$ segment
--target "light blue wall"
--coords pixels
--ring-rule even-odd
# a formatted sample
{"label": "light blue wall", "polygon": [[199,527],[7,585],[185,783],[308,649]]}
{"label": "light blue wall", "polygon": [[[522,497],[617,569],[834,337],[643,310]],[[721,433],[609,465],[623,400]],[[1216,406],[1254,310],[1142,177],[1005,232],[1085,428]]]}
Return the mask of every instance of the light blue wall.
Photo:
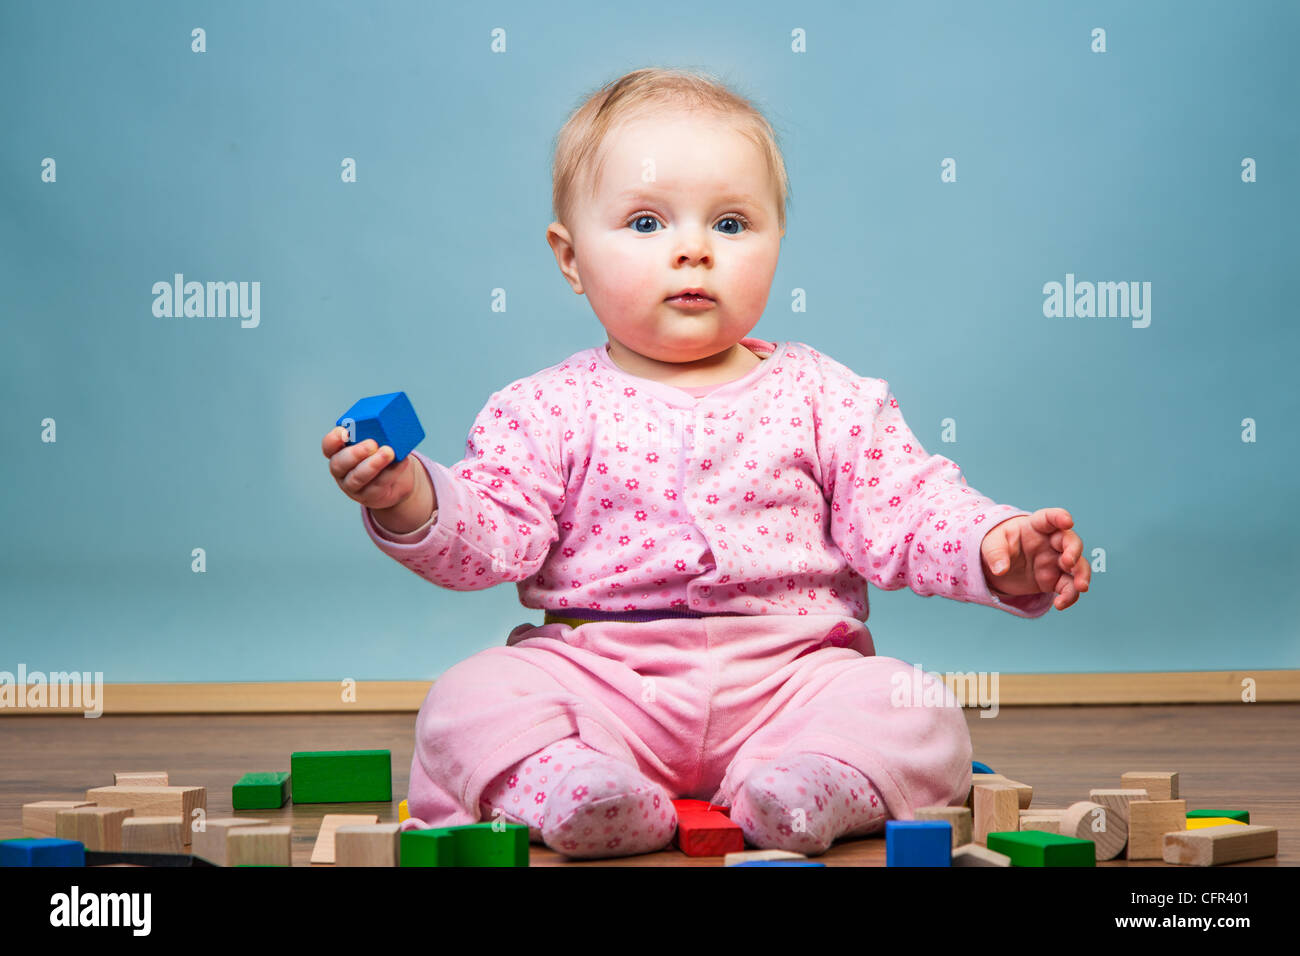
{"label": "light blue wall", "polygon": [[[327,471],[319,440],[357,397],[403,388],[429,433],[420,450],[449,465],[463,457],[469,423],[493,390],[606,339],[589,306],[562,281],[548,246],[551,139],[582,94],[646,64],[705,68],[754,97],[779,129],[793,185],[790,225],[759,337],[806,342],[862,374],[888,379],[925,449],[957,460],[973,488],[1020,508],[1069,507],[1088,549],[1104,548],[1107,566],[1078,605],[1031,622],[978,606],[872,589],[871,625],[880,652],[941,670],[1122,671],[1297,667],[1296,426],[1297,85],[1295,3],[567,4],[565,17],[539,4],[6,2],[0,6],[0,279],[3,283],[3,670],[103,670],[105,681],[427,679],[542,613],[520,609],[513,586],[472,593],[439,590],[377,551]],[[154,317],[152,286],[179,272],[191,280],[260,282],[260,321]],[[1081,280],[1151,283],[1150,327],[1119,319],[1043,317],[1043,285]],[[190,52],[192,27],[206,29],[207,53]],[[340,182],[343,158],[356,158],[358,183]],[[207,549],[207,573],[190,571],[194,547]],[[946,157],[957,160],[957,183],[939,181]],[[940,441],[944,418],[957,420],[957,443]],[[806,30],[807,53],[791,52],[791,30]],[[806,289],[808,312],[791,313],[794,288]],[[57,443],[41,442],[43,419],[57,420]],[[496,287],[508,290],[508,312],[490,310]],[[1242,182],[1243,157],[1258,163],[1258,182]],[[1093,28],[1106,30],[1106,53],[1091,52]],[[57,161],[57,182],[41,182],[44,158]],[[490,50],[495,27],[506,30],[507,52]],[[1257,422],[1257,442],[1242,442],[1245,418]]]}

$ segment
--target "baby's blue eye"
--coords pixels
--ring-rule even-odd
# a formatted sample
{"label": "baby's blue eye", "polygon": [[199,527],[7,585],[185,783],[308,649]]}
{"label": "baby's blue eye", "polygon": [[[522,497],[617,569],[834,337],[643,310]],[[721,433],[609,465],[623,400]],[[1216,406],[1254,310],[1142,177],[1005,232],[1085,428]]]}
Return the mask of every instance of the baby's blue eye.
{"label": "baby's blue eye", "polygon": [[[637,227],[643,222],[659,223],[657,217],[649,214],[640,214],[630,219],[627,224],[640,234],[653,234],[656,230],[643,230]],[[738,224],[743,228],[748,228],[748,222],[742,216],[726,216],[719,220],[719,224],[730,221]],[[738,235],[737,231],[724,230],[725,235]]]}

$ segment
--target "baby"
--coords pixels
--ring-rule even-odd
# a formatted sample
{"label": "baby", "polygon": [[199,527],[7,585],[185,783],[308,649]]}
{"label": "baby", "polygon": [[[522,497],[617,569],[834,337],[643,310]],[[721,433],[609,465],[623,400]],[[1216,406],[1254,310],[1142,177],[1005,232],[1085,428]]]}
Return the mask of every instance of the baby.
{"label": "baby", "polygon": [[924,806],[962,804],[970,785],[972,747],[964,714],[952,693],[900,707],[893,690],[914,677],[912,665],[874,654],[865,583],[991,606],[1030,619],[1072,605],[1089,586],[1090,570],[1068,511],[998,505],[969,487],[954,461],[926,453],[908,427],[886,380],[860,376],[807,344],[748,338],[764,310],[785,230],[787,175],[771,126],[753,105],[705,75],[646,68],[605,86],[574,112],[556,139],[554,214],[546,235],[561,271],[576,293],[586,295],[609,340],[494,392],[470,429],[465,459],[448,467],[415,452],[399,464],[371,440],[347,447],[344,429],[330,429],[321,446],[340,489],[362,505],[362,523],[378,548],[430,582],[460,591],[516,581],[523,606],[545,610],[543,625],[521,624],[506,640],[455,665],[434,683],[419,713],[405,828],[504,820],[528,825],[532,838],[571,858],[598,858],[658,851],[670,842],[677,823],[672,799],[697,797],[727,807],[751,846],[820,854],[838,838],[868,835]]}

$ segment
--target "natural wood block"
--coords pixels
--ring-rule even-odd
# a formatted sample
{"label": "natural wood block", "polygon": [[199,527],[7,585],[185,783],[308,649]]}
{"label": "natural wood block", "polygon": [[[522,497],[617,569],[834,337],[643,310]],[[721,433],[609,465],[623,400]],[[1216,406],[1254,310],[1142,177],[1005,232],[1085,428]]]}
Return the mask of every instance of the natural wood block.
{"label": "natural wood block", "polygon": [[1225,817],[1194,817],[1188,816],[1186,823],[1187,830],[1200,829],[1225,825],[1246,825],[1243,821]]}
{"label": "natural wood block", "polygon": [[984,774],[972,773],[972,787],[965,804],[968,807],[973,808],[974,787],[984,784],[1002,784],[1014,787],[1017,791],[1019,809],[1027,809],[1031,805],[1033,788],[1029,785],[1008,778],[1001,774]]}
{"label": "natural wood block", "polygon": [[335,860],[337,866],[395,867],[399,865],[399,840],[400,822],[368,825],[346,825],[338,827],[334,832]]}
{"label": "natural wood block", "polygon": [[1017,788],[1004,784],[980,784],[974,788],[974,805],[973,842],[985,845],[989,832],[1019,831],[1019,800]]}
{"label": "natural wood block", "polygon": [[122,822],[133,814],[131,808],[91,806],[56,811],[56,838],[79,841],[84,844],[85,850],[108,851],[120,851],[122,847]]}
{"label": "natural wood block", "polygon": [[805,855],[783,850],[758,850],[754,851],[742,851],[727,853],[724,857],[724,866],[732,866],[747,862],[779,860],[797,860],[808,859]]}
{"label": "natural wood block", "polygon": [[185,846],[190,845],[194,810],[200,808],[206,810],[206,788],[197,786],[121,787],[114,786],[88,789],[86,799],[102,806],[129,807],[136,816],[179,816],[183,818],[182,837]]}
{"label": "natural wood block", "polygon": [[1011,861],[1009,856],[976,844],[970,843],[954,849],[951,854],[951,866],[990,866],[1011,867]]}
{"label": "natural wood block", "polygon": [[272,826],[236,827],[229,829],[227,839],[228,865],[287,866],[291,866],[291,827],[286,825]]}
{"label": "natural wood block", "polygon": [[1018,809],[1023,810],[1029,808],[1032,801],[1033,787],[1027,784],[1011,779],[1007,779],[1006,784],[1016,789],[1018,798]]}
{"label": "natural wood block", "polygon": [[1162,859],[1165,833],[1186,830],[1186,799],[1155,801],[1132,801],[1129,805],[1129,831],[1127,860],[1149,859]]}
{"label": "natural wood block", "polygon": [[1148,793],[1148,799],[1153,801],[1178,799],[1179,772],[1163,772],[1147,771],[1145,772],[1126,772],[1121,777],[1121,789],[1145,789]]}
{"label": "natural wood block", "polygon": [[248,828],[269,825],[269,820],[249,817],[231,818],[208,818],[205,822],[203,831],[192,832],[191,853],[219,866],[228,866],[228,835],[231,830],[238,827]]}
{"label": "natural wood block", "polygon": [[55,818],[58,811],[95,805],[85,801],[40,801],[22,805],[22,837],[27,838],[56,838]]}
{"label": "natural wood block", "polygon": [[378,824],[378,816],[373,814],[327,814],[323,817],[310,860],[311,864],[333,864],[335,860],[335,831],[341,826],[373,825]]}
{"label": "natural wood block", "polygon": [[1020,831],[1035,830],[1059,834],[1064,809],[1038,810],[1019,810],[1019,827]]}
{"label": "natural wood block", "polygon": [[1167,833],[1163,836],[1162,857],[1165,863],[1185,865],[1209,866],[1277,856],[1277,827],[1241,824]]}
{"label": "natural wood block", "polygon": [[1009,780],[1004,775],[996,773],[985,774],[977,773],[972,773],[972,782],[971,787],[968,792],[964,806],[973,810],[974,786],[981,784],[992,784],[996,783],[1009,785]]}
{"label": "natural wood block", "polygon": [[169,787],[168,773],[164,771],[154,771],[152,772],[114,772],[114,786],[137,787],[145,786],[150,787]]}
{"label": "natural wood block", "polygon": [[122,822],[122,851],[127,852],[135,852],[181,854],[185,852],[182,834],[183,822],[181,816],[157,817],[148,817],[132,816]]}
{"label": "natural wood block", "polygon": [[1114,859],[1124,850],[1128,837],[1128,827],[1123,818],[1110,813],[1106,807],[1091,801],[1079,801],[1067,808],[1060,818],[1058,831],[1061,835],[1093,841],[1095,848],[1095,859],[1100,860]]}
{"label": "natural wood block", "polygon": [[1151,799],[1145,789],[1129,788],[1120,789],[1112,788],[1097,788],[1089,791],[1088,801],[1101,805],[1106,808],[1108,815],[1118,815],[1122,820],[1127,831],[1131,833],[1131,826],[1129,820],[1129,803],[1140,800],[1145,801]]}
{"label": "natural wood block", "polygon": [[972,843],[973,817],[971,808],[963,807],[941,806],[943,807],[924,807],[915,811],[915,820],[948,821],[952,828],[952,848]]}

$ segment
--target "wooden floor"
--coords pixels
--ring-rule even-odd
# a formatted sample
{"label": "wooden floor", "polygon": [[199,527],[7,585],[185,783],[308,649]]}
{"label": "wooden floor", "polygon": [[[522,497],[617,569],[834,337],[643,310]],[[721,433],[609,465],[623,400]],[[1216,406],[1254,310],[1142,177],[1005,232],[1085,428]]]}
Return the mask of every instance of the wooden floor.
{"label": "wooden floor", "polygon": [[[1300,704],[1231,704],[1002,708],[995,718],[981,718],[975,708],[966,711],[976,758],[1009,777],[1034,786],[1033,807],[1063,807],[1086,797],[1090,787],[1120,787],[1120,774],[1130,770],[1177,770],[1188,808],[1243,808],[1251,811],[1251,822],[1280,827],[1278,858],[1237,865],[1300,865],[1300,769],[1295,758]],[[0,719],[0,839],[21,836],[21,805],[45,799],[84,799],[86,788],[113,784],[113,771],[168,770],[172,785],[204,785],[209,815],[231,814],[231,787],[244,772],[289,770],[289,753],[299,750],[391,749],[393,756],[394,802],[387,804],[290,805],[281,810],[240,812],[293,825],[293,865],[306,867],[324,813],[375,813],[382,822],[397,820],[397,803],[405,797],[413,746],[415,713],[338,715],[100,716],[8,716]],[[531,866],[719,866],[719,858],[691,859],[673,850],[603,861],[571,861],[536,843],[531,849]],[[874,837],[839,843],[817,859],[829,866],[885,866],[884,839]],[[1126,862],[1120,859],[1099,866],[1166,866],[1161,861]]]}

